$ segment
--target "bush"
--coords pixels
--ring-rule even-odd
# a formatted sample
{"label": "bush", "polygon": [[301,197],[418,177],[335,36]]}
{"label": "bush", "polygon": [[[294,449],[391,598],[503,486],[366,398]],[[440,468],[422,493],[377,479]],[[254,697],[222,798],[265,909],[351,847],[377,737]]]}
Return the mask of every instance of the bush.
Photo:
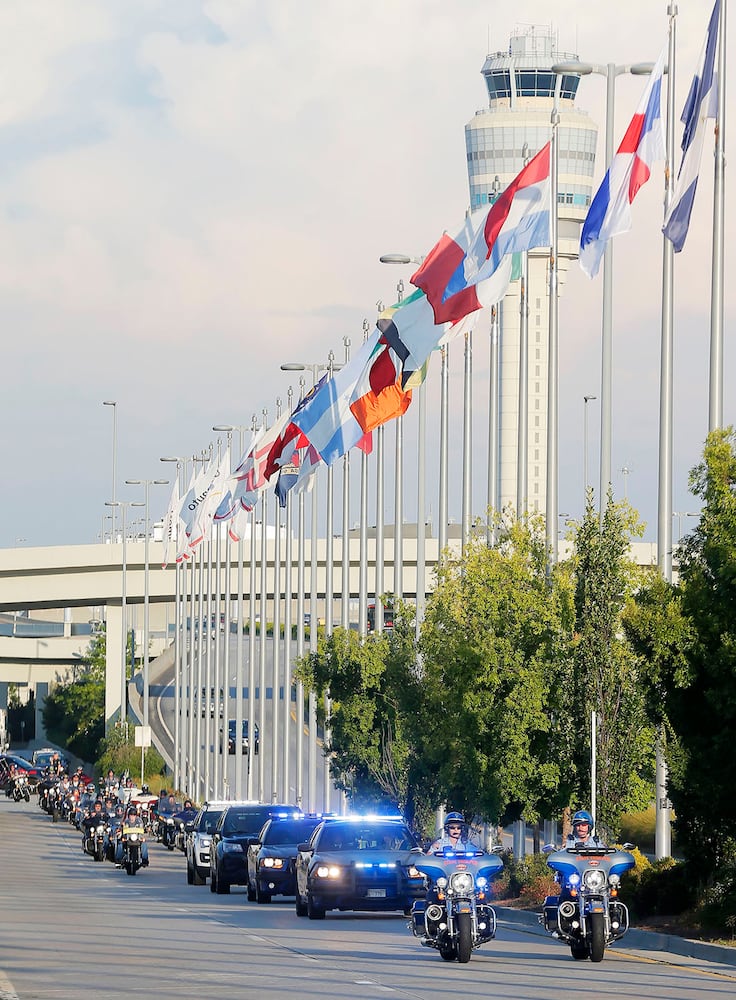
{"label": "bush", "polygon": [[541,853],[528,855],[517,861],[511,852],[504,852],[501,856],[504,863],[503,872],[492,882],[494,899],[519,899],[526,906],[535,906],[542,903],[547,895],[556,894],[558,887],[553,874],[546,863],[547,856]]}
{"label": "bush", "polygon": [[[127,771],[133,776],[139,776],[141,765],[141,748],[134,745],[133,727],[128,727],[127,735],[123,728],[116,726],[105,738],[100,741],[100,755],[95,765],[103,776],[111,769],[117,774]],[[144,779],[163,774],[166,765],[160,753],[153,747],[148,747],[145,752],[145,760]]]}

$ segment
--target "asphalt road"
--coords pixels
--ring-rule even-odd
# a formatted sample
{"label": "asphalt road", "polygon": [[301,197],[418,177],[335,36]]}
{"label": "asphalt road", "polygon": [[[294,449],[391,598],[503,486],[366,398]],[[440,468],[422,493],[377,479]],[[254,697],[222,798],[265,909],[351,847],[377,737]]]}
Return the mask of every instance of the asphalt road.
{"label": "asphalt road", "polygon": [[501,921],[497,939],[473,955],[469,964],[444,963],[437,954],[421,947],[400,915],[329,914],[324,922],[296,918],[292,900],[262,906],[247,902],[243,889],[224,897],[211,894],[207,887],[187,886],[183,856],[151,844],[151,866],[132,878],[107,863],[97,865],[81,851],[79,834],[66,824],[54,824],[33,802],[17,804],[0,799],[3,903],[0,1000],[80,1000],[123,997],[174,1000],[187,997],[286,1000],[377,1000],[388,995],[411,1000],[446,1000],[457,996],[474,1000],[490,996],[526,1000],[646,997],[650,1000],[722,1000],[736,995],[736,969],[654,952],[609,951],[603,963],[573,962],[567,949],[548,938]]}

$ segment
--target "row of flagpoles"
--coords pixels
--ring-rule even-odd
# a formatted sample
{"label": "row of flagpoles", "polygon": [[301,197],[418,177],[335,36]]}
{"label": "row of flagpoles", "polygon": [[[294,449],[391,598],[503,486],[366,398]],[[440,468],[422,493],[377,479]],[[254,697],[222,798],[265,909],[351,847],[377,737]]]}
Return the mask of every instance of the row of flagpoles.
{"label": "row of flagpoles", "polygon": [[[226,447],[185,481],[176,480],[164,522],[164,564],[176,557],[180,618],[209,622],[213,588],[208,579],[215,558],[217,581],[222,579],[219,561],[224,547],[228,571],[232,544],[239,546],[237,671],[242,671],[243,594],[250,593],[248,720],[251,735],[255,722],[255,594],[260,591],[260,622],[266,623],[266,525],[269,490],[277,496],[274,518],[274,637],[279,635],[283,599],[285,635],[284,708],[289,708],[291,658],[304,652],[303,612],[297,608],[297,641],[291,644],[292,603],[304,601],[305,494],[312,490],[311,560],[316,560],[317,503],[314,483],[319,469],[327,468],[327,580],[324,593],[328,627],[332,628],[332,544],[333,468],[343,460],[342,625],[349,622],[348,481],[350,451],[358,450],[361,464],[360,515],[359,629],[365,635],[369,588],[365,564],[368,460],[375,447],[377,540],[373,594],[380,629],[381,594],[387,592],[383,563],[383,426],[395,420],[399,455],[402,417],[418,389],[421,402],[430,358],[441,351],[443,412],[441,420],[439,534],[440,552],[447,541],[447,368],[450,343],[463,336],[468,360],[472,325],[487,307],[495,314],[511,282],[513,254],[550,247],[550,306],[546,518],[551,559],[557,558],[557,211],[557,99],[551,120],[550,139],[488,208],[467,216],[454,238],[444,234],[412,276],[413,294],[380,312],[375,328],[343,365],[315,366],[315,386],[269,425],[252,421],[250,440],[232,469],[230,434]],[[692,213],[708,122],[716,121],[709,430],[722,424],[723,238],[726,0],[715,0],[698,66],[683,110],[682,162],[674,179],[675,8],[669,10],[669,41],[651,73],[644,94],[584,221],[580,245],[580,265],[591,278],[596,275],[610,238],[632,227],[632,202],[658,161],[664,161],[663,278],[659,466],[658,548],[660,569],[671,578],[673,254],[683,249]],[[225,767],[201,753],[218,742],[199,731],[201,711],[187,712],[185,692],[218,691],[218,663],[208,666],[211,651],[192,641],[186,662],[184,647],[177,651],[177,766],[190,792],[216,792],[222,785]],[[283,767],[279,779],[276,729],[280,656],[274,640],[272,797],[289,792],[287,737],[280,751]],[[403,594],[400,474],[398,458],[393,593]],[[282,515],[285,546],[292,548],[294,503],[298,503],[296,593],[291,592],[291,569],[281,570]],[[313,808],[316,795],[313,761],[306,791],[298,741],[296,793]],[[309,586],[311,614],[310,648],[316,648],[317,566],[313,561]],[[247,792],[263,797],[268,787],[262,757],[257,775],[248,767]],[[493,420],[489,443],[489,505],[496,505],[497,478],[493,474]],[[261,581],[255,580],[257,511],[261,509]],[[236,681],[236,735],[241,732],[243,677]],[[250,538],[250,582],[243,590],[243,544]],[[463,475],[463,539],[469,522],[470,491]],[[218,611],[224,600],[229,623],[231,595],[216,588],[213,595]],[[310,748],[317,743],[313,695],[309,704]],[[517,513],[526,511],[525,484],[519,475]],[[261,632],[260,691],[265,692],[265,645]],[[667,115],[662,114],[662,83],[668,73]],[[240,793],[245,783],[238,753],[236,784]],[[518,463],[526,462],[526,444],[520,434]],[[417,578],[416,599],[423,603],[424,576]],[[304,701],[297,692],[298,726]],[[466,403],[470,376],[466,360]],[[471,434],[465,429],[464,453]],[[264,698],[258,707],[263,724]]]}

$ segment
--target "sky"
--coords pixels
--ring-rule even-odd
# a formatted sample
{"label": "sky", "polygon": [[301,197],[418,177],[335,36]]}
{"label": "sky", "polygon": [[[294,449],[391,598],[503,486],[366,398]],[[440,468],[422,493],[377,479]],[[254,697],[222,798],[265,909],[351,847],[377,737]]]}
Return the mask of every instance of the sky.
{"label": "sky", "polygon": [[[117,499],[142,500],[142,488],[123,486],[124,479],[171,478],[160,456],[199,454],[217,439],[213,424],[246,425],[299,384],[279,364],[342,359],[344,338],[361,343],[365,318],[374,326],[377,302],[394,302],[399,278],[407,284],[412,269],[379,264],[383,253],[426,254],[444,230],[458,230],[469,202],[463,127],[487,102],[481,69],[487,53],[507,48],[510,34],[535,24],[556,30],[560,49],[597,64],[654,61],[667,40],[666,0],[619,0],[615,10],[580,0],[535,0],[505,5],[473,0],[309,0],[6,0],[0,7],[0,314],[3,372],[0,466],[4,471],[1,547],[93,543],[101,537],[112,493],[112,455],[115,442]],[[641,512],[647,540],[656,540],[662,189],[661,173],[638,193],[633,230],[614,242],[613,486]],[[699,459],[707,431],[713,160],[707,145],[691,232],[675,267],[674,510],[697,511],[687,474]],[[560,512],[578,517],[583,503],[583,395],[600,395],[601,274],[592,281],[573,265],[560,303]],[[679,0],[676,93],[678,116],[704,39],[710,2]],[[604,174],[605,79],[594,74],[581,81],[577,103],[600,124],[596,185]],[[734,422],[733,282],[725,292],[724,423]],[[622,74],[616,84],[615,144],[619,143],[643,90],[644,80]],[[590,402],[588,433],[589,479],[597,484],[600,410]],[[462,425],[460,353],[452,375],[453,427]],[[151,486],[151,517],[164,514],[169,488]],[[726,248],[734,229],[733,200],[726,199]],[[488,359],[481,344],[473,356],[479,380]],[[482,406],[478,402],[478,446],[484,455]],[[405,450],[411,451],[415,426],[407,419]],[[673,529],[693,527],[686,516]]]}

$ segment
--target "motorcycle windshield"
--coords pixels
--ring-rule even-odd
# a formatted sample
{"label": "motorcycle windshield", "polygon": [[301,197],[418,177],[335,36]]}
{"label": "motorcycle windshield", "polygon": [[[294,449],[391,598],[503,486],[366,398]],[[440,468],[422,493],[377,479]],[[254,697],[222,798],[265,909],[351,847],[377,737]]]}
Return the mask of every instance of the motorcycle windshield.
{"label": "motorcycle windshield", "polygon": [[454,852],[448,849],[444,849],[429,856],[418,858],[414,861],[414,865],[418,870],[427,875],[433,882],[442,877],[450,879],[451,875],[458,871],[469,871],[473,874],[475,882],[480,877],[484,877],[490,880],[500,873],[503,866],[502,860],[496,854]]}
{"label": "motorcycle windshield", "polygon": [[582,848],[568,847],[552,853],[548,856],[547,863],[551,869],[560,873],[567,879],[574,874],[582,876],[588,868],[598,868],[608,876],[612,874],[620,874],[635,866],[635,858],[628,852],[614,848]]}

